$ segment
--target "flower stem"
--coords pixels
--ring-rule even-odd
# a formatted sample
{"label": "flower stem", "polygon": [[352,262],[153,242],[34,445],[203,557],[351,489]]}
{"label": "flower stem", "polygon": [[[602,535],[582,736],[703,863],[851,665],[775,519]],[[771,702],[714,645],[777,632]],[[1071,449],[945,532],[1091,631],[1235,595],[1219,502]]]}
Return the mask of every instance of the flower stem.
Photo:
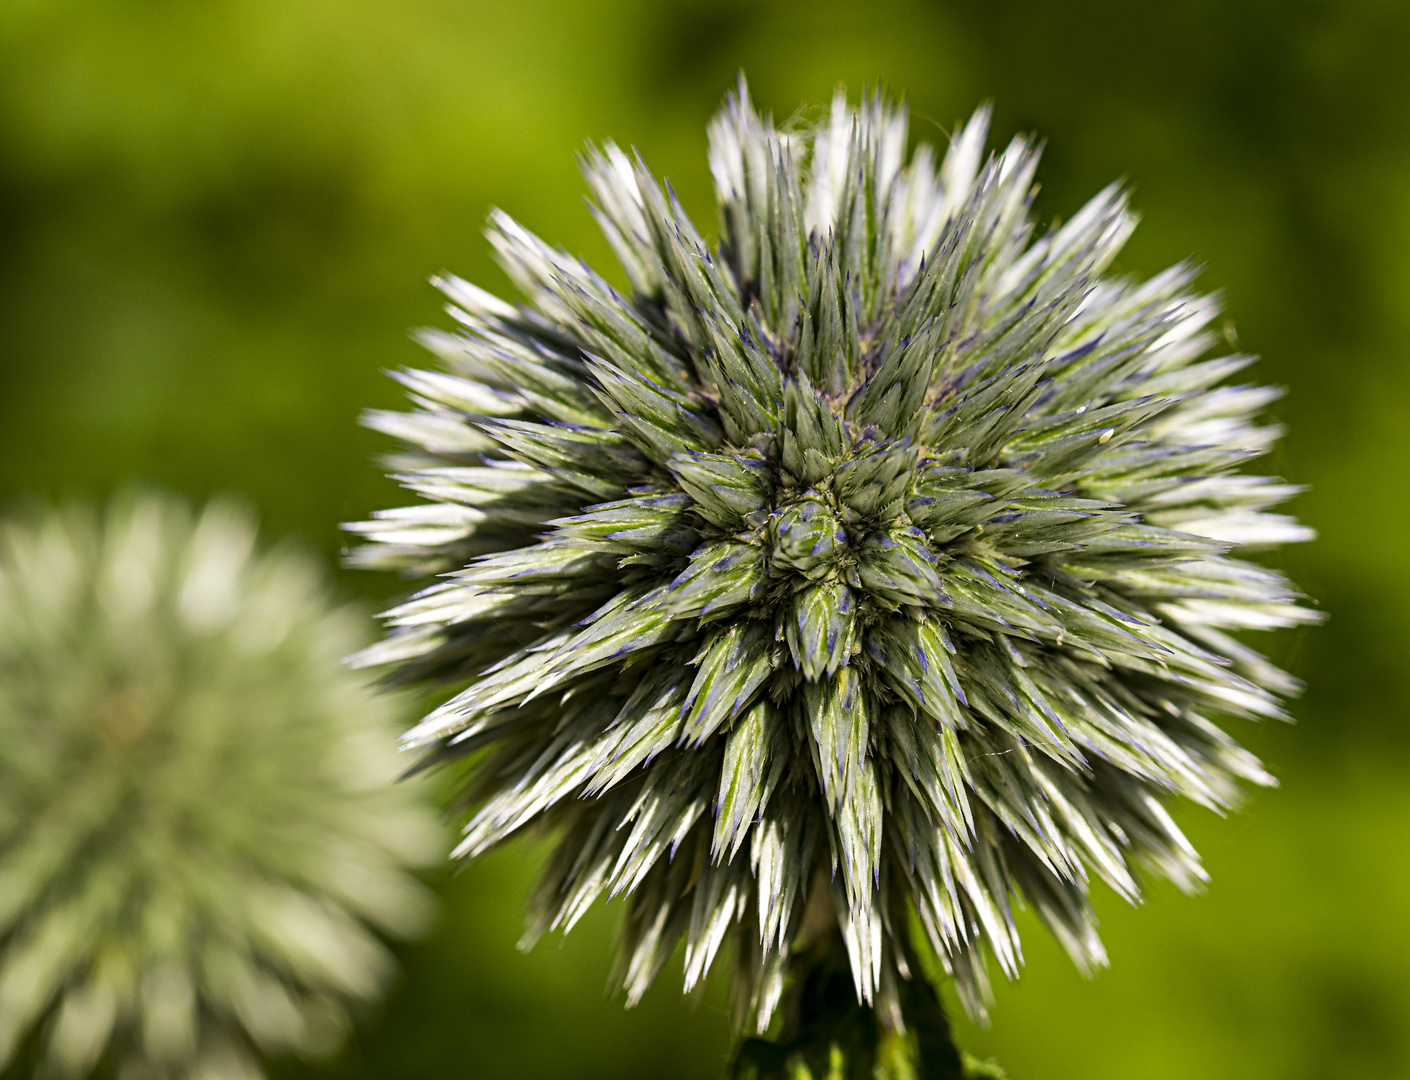
{"label": "flower stem", "polygon": [[780,1007],[782,1026],[777,1039],[745,1038],[737,1044],[726,1072],[727,1080],[964,1080],[970,1076],[1001,1075],[993,1072],[972,1072],[954,1044],[948,1022],[934,988],[921,974],[903,983],[899,993],[903,1029],[890,1024],[870,1005],[858,1001],[844,943],[840,933],[834,930],[793,959],[791,984]]}

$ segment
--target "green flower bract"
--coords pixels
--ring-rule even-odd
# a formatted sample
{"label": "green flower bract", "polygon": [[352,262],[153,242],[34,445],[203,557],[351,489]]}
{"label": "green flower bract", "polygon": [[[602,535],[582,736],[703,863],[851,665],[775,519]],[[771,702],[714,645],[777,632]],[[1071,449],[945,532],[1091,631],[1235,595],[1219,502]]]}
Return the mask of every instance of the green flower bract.
{"label": "green flower bract", "polygon": [[683,936],[688,988],[732,937],[736,1022],[763,1030],[775,1010],[795,948],[830,923],[844,936],[858,995],[899,1024],[898,990],[922,949],[943,961],[971,1010],[983,1008],[988,953],[1011,975],[1021,961],[1012,905],[1025,899],[1083,968],[1104,962],[1087,895],[1092,873],[1135,899],[1137,866],[1193,889],[1205,873],[1163,804],[1172,793],[1221,809],[1268,775],[1212,717],[1278,717],[1294,683],[1230,634],[1311,620],[1283,576],[1230,553],[1307,538],[1307,530],[1267,510],[1296,489],[1237,471],[1278,435],[1252,418],[1277,392],[1227,383],[1252,357],[1209,357],[1218,303],[1191,291],[1192,268],[1180,265],[1144,283],[1105,275],[1134,224],[1119,187],[1105,189],[1061,228],[1038,235],[1029,216],[1037,152],[1024,138],[985,160],[986,110],[962,127],[940,165],[924,145],[907,161],[906,113],[877,97],[784,132],[753,112],[742,86],[710,126],[710,160],[720,207],[720,243],[710,246],[642,163],[609,144],[582,160],[598,218],[631,286],[625,293],[497,212],[488,237],[526,300],[512,306],[455,277],[441,280],[461,332],[422,335],[447,372],[401,371],[419,410],[371,415],[369,423],[407,443],[392,468],[426,502],[352,527],[369,539],[355,563],[443,577],[387,616],[393,631],[362,660],[394,665],[397,679],[462,687],[405,737],[434,763],[487,751],[464,795],[472,810],[458,854],[473,857],[531,824],[560,837],[532,906],[530,935],[572,924],[599,895],[626,895],[621,978],[635,1001]]}

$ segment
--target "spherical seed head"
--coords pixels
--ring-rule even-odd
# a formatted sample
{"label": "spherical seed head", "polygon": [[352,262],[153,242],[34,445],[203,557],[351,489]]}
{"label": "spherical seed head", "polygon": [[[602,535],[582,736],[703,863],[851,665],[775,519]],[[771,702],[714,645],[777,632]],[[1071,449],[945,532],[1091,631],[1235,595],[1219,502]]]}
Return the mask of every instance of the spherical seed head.
{"label": "spherical seed head", "polygon": [[0,527],[0,1066],[27,1040],[46,1073],[81,1077],[100,1065],[123,1077],[258,1076],[260,1052],[323,1053],[341,1041],[349,1003],[379,994],[392,962],[368,924],[397,935],[414,931],[428,914],[428,893],[403,867],[435,854],[437,828],[413,790],[389,786],[398,772],[390,729],[399,711],[339,662],[362,642],[361,617],[330,606],[314,560],[296,551],[257,552],[254,521],[239,505],[215,501],[196,517],[169,496],[128,493],[99,516],[75,505],[15,518]]}
{"label": "spherical seed head", "polygon": [[[1192,293],[1186,265],[1141,283],[1104,273],[1135,224],[1119,187],[1106,188],[1062,227],[1038,235],[1028,212],[1038,153],[1024,138],[985,160],[986,110],[960,129],[939,166],[927,146],[907,160],[906,111],[874,96],[853,109],[840,94],[817,126],[780,132],[751,108],[743,84],[710,126],[710,160],[720,207],[720,242],[712,248],[643,164],[609,144],[582,159],[598,218],[631,286],[626,293],[495,212],[488,237],[526,300],[513,306],[453,277],[440,281],[461,331],[422,334],[449,373],[400,372],[420,408],[368,419],[407,444],[394,469],[427,502],[351,527],[369,539],[354,562],[443,577],[388,615],[392,633],[363,660],[396,665],[401,677],[466,686],[405,737],[442,761],[492,747],[467,796],[475,807],[458,852],[471,857],[535,822],[562,838],[533,902],[532,932],[571,925],[598,895],[627,895],[621,974],[634,1001],[684,935],[688,986],[703,977],[724,938],[733,938],[737,1019],[762,1030],[775,1008],[794,947],[832,920],[845,938],[859,995],[892,1018],[916,948],[939,954],[972,1010],[986,997],[985,955],[1013,974],[1021,957],[1011,906],[1022,896],[1084,967],[1104,962],[1087,895],[1092,873],[1134,899],[1136,866],[1194,889],[1205,874],[1164,806],[1170,793],[1222,808],[1238,798],[1238,781],[1270,782],[1259,763],[1214,725],[1213,716],[1276,717],[1295,684],[1229,633],[1310,621],[1285,578],[1232,552],[1308,538],[1307,530],[1267,510],[1296,489],[1237,471],[1277,437],[1252,418],[1276,393],[1224,382],[1252,358],[1208,355],[1217,302]],[[924,933],[907,941],[913,910]]]}

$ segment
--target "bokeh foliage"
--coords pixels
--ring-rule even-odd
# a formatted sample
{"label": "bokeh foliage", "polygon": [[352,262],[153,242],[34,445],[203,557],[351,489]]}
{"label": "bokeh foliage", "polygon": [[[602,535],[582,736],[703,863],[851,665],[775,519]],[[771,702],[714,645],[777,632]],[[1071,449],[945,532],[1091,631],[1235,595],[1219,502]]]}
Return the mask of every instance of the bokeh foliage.
{"label": "bokeh foliage", "polygon": [[[335,525],[397,498],[367,459],[386,443],[353,423],[361,407],[398,405],[399,390],[379,369],[420,359],[403,328],[439,318],[425,275],[445,267],[504,292],[478,232],[491,203],[605,268],[611,260],[585,208],[572,154],[588,136],[641,145],[699,220],[710,219],[702,125],[741,66],[759,103],[781,115],[826,98],[837,80],[908,92],[918,137],[937,138],[982,98],[996,100],[995,133],[1033,129],[1051,140],[1038,213],[1065,216],[1111,178],[1129,177],[1143,221],[1121,262],[1145,274],[1191,254],[1208,264],[1203,286],[1224,288],[1240,346],[1265,355],[1256,377],[1293,388],[1277,409],[1292,431],[1267,467],[1313,487],[1293,507],[1324,539],[1277,560],[1332,613],[1327,628],[1282,636],[1279,660],[1310,683],[1296,726],[1239,731],[1285,782],[1226,824],[1198,811],[1181,816],[1214,877],[1209,897],[1192,901],[1157,885],[1143,912],[1097,895],[1113,968],[1089,983],[1035,933],[1023,981],[1000,990],[991,1030],[958,1029],[961,1042],[1022,1078],[1344,1078],[1410,1073],[1410,729],[1402,655],[1410,641],[1410,561],[1402,557],[1410,503],[1410,9],[1389,0],[1181,0],[1146,6],[1101,0],[923,3],[778,2],[355,0],[12,0],[0,7],[0,497],[103,493],[133,475],[199,496],[234,488],[257,500],[271,534],[295,533],[337,554]],[[516,848],[441,883],[448,907],[433,938],[403,952],[403,986],[324,1075],[352,1078],[718,1076],[727,1025],[714,990],[693,1010],[665,980],[633,1014],[604,995],[610,912],[524,958],[512,949],[535,852]],[[385,598],[386,581],[344,573],[345,589]]]}

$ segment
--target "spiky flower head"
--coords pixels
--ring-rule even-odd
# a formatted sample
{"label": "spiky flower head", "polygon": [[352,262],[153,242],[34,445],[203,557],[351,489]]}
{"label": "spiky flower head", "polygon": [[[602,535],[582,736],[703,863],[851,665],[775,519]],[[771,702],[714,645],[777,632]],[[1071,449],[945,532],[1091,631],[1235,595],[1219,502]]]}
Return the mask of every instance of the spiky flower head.
{"label": "spiky flower head", "polygon": [[213,502],[195,517],[176,499],[150,493],[121,495],[101,516],[75,505],[12,519],[0,528],[0,1066],[20,1051],[48,1076],[82,1076],[97,1067],[124,1080],[257,1078],[259,1052],[319,1053],[336,1047],[347,1024],[347,1004],[376,996],[390,972],[391,958],[368,924],[398,934],[414,931],[428,916],[428,893],[404,868],[435,853],[437,826],[412,789],[389,786],[398,771],[389,728],[399,712],[339,662],[363,637],[359,615],[330,605],[315,560],[295,550],[255,551],[255,522],[237,503]]}
{"label": "spiky flower head", "polygon": [[[1164,805],[1172,793],[1221,809],[1268,774],[1214,723],[1215,716],[1278,717],[1294,683],[1229,633],[1307,621],[1283,576],[1231,554],[1307,537],[1289,518],[1263,512],[1295,489],[1237,471],[1278,435],[1252,419],[1277,391],[1226,383],[1251,357],[1209,357],[1218,302],[1192,292],[1188,265],[1141,283],[1104,273],[1135,224],[1119,186],[1105,189],[1063,226],[1040,234],[1029,215],[1038,151],[1026,138],[985,159],[987,110],[962,126],[941,163],[923,146],[907,161],[907,113],[876,96],[853,109],[840,94],[820,123],[781,131],[752,109],[742,86],[708,128],[721,238],[712,247],[640,161],[609,144],[582,159],[597,218],[623,267],[625,292],[496,211],[488,238],[525,300],[510,305],[455,277],[440,281],[461,331],[423,333],[446,372],[401,371],[419,409],[369,419],[409,445],[393,467],[427,502],[352,527],[370,540],[355,562],[443,577],[389,614],[392,633],[362,659],[395,665],[400,677],[463,686],[405,737],[439,762],[491,748],[465,793],[471,815],[457,854],[473,857],[531,824],[560,836],[533,904],[530,934],[573,924],[596,897],[626,895],[621,977],[636,1000],[683,935],[686,986],[696,984],[731,937],[737,1019],[763,1030],[796,950],[833,922],[844,939],[857,994],[893,1021],[918,948],[940,956],[972,1009],[986,996],[985,954],[1012,975],[1021,960],[1012,907],[1022,897],[1085,969],[1104,962],[1087,893],[1092,874],[1134,900],[1137,866],[1193,889],[1205,872]],[[925,934],[907,941],[912,910]]]}

